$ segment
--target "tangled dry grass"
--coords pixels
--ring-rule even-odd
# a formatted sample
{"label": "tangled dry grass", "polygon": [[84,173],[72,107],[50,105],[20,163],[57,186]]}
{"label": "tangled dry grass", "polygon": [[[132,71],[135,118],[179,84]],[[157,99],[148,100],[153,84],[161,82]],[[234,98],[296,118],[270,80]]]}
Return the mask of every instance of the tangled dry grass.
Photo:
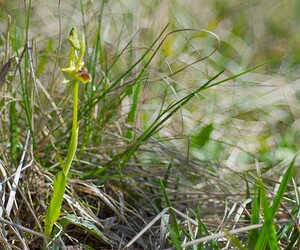
{"label": "tangled dry grass", "polygon": [[[1,69],[5,74],[5,84],[1,89],[0,175],[1,179],[0,242],[3,249],[41,249],[44,240],[43,223],[46,209],[52,193],[52,182],[59,165],[57,155],[65,156],[71,125],[71,106],[69,86],[62,84],[64,78],[59,69],[67,62],[67,38],[71,27],[76,26],[86,34],[87,46],[86,62],[94,80],[93,84],[82,87],[80,106],[80,132],[78,152],[68,183],[61,216],[56,230],[58,246],[63,249],[165,249],[172,248],[170,232],[166,225],[172,225],[172,213],[176,214],[180,226],[185,235],[181,243],[187,249],[199,235],[199,221],[212,242],[208,247],[231,248],[239,246],[231,235],[236,235],[242,242],[246,242],[251,225],[252,206],[257,177],[261,175],[270,199],[276,193],[280,179],[299,147],[299,82],[297,33],[295,6],[281,2],[243,3],[236,1],[191,1],[190,6],[177,1],[165,1],[158,3],[142,1],[63,1],[56,3],[37,0],[32,2],[30,17],[28,13],[29,1],[0,1],[0,48],[2,67],[13,55],[21,60],[12,62],[8,71]],[[178,104],[178,109],[169,118],[154,129],[154,133],[144,134],[164,111],[178,101],[192,93],[222,69],[226,69],[217,80],[229,78],[226,82],[198,93],[185,105]],[[297,184],[299,176],[296,162],[293,176],[294,188],[290,185],[276,219],[276,229],[289,220],[297,225],[292,209],[297,203],[293,197],[298,196]],[[168,37],[159,49],[152,44],[168,23],[167,32],[158,41],[174,30],[193,28],[193,32],[179,32]],[[270,59],[272,60],[253,72],[237,77],[231,77]],[[7,15],[12,17],[10,47],[7,51]],[[199,27],[214,32],[220,39],[220,44],[211,36],[199,31]],[[172,208],[168,208],[161,184],[163,184]],[[285,237],[280,243],[283,250],[290,244]],[[216,50],[207,60],[192,63]],[[135,67],[131,66],[144,55],[144,59]],[[33,59],[34,69],[30,67],[29,58]],[[31,24],[26,28],[27,17]],[[29,44],[25,41],[27,30]],[[170,114],[165,112],[161,120]],[[133,111],[134,119],[129,118]],[[284,13],[289,13],[289,20]],[[136,110],[131,109],[136,103]],[[205,242],[209,240],[202,235]]]}

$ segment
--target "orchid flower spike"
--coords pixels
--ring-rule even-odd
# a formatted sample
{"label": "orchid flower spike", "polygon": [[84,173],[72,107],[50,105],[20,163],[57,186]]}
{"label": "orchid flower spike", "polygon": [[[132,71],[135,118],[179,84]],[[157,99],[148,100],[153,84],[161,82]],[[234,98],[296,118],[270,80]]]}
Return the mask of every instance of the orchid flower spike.
{"label": "orchid flower spike", "polygon": [[[70,75],[69,76],[66,82],[68,82],[74,79],[76,79],[82,82],[82,83],[86,83],[91,82],[92,79],[90,75],[87,71],[83,69],[84,64],[83,57],[85,50],[85,39],[83,33],[82,36],[81,41],[79,41],[78,36],[77,30],[73,27],[70,33],[69,38],[69,39],[71,46],[70,54],[69,59],[69,66],[66,68],[62,68],[62,72],[66,72]],[[78,51],[79,53],[79,58],[78,55]]]}

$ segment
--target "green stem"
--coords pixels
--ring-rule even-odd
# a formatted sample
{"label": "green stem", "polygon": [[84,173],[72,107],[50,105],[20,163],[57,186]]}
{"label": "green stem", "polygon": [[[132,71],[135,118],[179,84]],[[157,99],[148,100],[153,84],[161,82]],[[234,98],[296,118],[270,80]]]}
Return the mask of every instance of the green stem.
{"label": "green stem", "polygon": [[75,80],[73,84],[73,119],[72,136],[74,133],[74,131],[76,131],[78,126],[77,122],[78,116],[78,84],[79,84],[78,80]]}
{"label": "green stem", "polygon": [[63,167],[63,172],[65,176],[67,176],[72,162],[76,152],[77,147],[78,135],[78,126],[77,122],[78,112],[78,80],[74,80],[73,83],[73,116],[72,131],[70,143],[67,156],[65,163]]}
{"label": "green stem", "polygon": [[54,180],[54,190],[53,195],[50,201],[50,203],[47,209],[45,220],[45,233],[47,236],[51,236],[52,229],[55,222],[59,217],[64,194],[65,192],[67,176],[74,157],[77,149],[78,133],[77,117],[78,115],[78,81],[74,79],[73,84],[73,118],[71,138],[67,156],[66,160],[62,167],[62,171],[57,173]]}
{"label": "green stem", "polygon": [[[84,40],[84,35],[82,35],[82,40],[79,42],[76,29],[74,27],[71,31],[69,38],[72,46],[70,52],[68,68],[63,69],[61,70],[69,73],[69,78],[68,78],[72,85],[73,89],[73,115],[71,137],[68,150],[67,156],[64,162],[59,160],[62,166],[62,171],[58,172],[55,177],[53,183],[53,194],[46,212],[45,221],[45,233],[47,236],[51,236],[52,231],[54,224],[60,216],[60,212],[66,187],[67,179],[68,174],[75,155],[77,149],[78,139],[78,98],[79,78],[85,83],[91,80],[87,72],[85,72],[84,78],[80,74],[82,73],[81,68],[84,63],[82,60],[85,48]],[[80,54],[79,59],[77,55],[77,50],[80,50]],[[47,246],[46,240],[44,243],[44,250]]]}

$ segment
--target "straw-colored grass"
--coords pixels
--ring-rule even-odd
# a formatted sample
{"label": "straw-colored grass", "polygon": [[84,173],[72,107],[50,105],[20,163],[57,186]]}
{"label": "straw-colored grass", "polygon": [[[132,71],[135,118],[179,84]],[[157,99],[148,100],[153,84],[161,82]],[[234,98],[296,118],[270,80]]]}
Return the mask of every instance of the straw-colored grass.
{"label": "straw-colored grass", "polygon": [[[159,249],[216,249],[227,248],[264,249],[267,245],[272,249],[294,249],[299,243],[298,219],[299,215],[299,201],[298,190],[299,176],[297,155],[299,143],[299,75],[298,6],[297,2],[271,1],[155,1],[34,1],[0,1],[0,195],[1,199],[0,210],[0,243],[2,249],[41,249],[46,238],[52,249]],[[60,70],[68,64],[69,48],[68,35],[72,27],[85,34],[86,42],[85,65],[92,77],[92,83],[79,86],[79,108],[78,117],[79,131],[77,151],[69,173],[60,216],[49,238],[43,232],[46,211],[53,193],[53,179],[60,169],[59,161],[67,156],[72,127],[72,88],[64,82],[65,76]]]}

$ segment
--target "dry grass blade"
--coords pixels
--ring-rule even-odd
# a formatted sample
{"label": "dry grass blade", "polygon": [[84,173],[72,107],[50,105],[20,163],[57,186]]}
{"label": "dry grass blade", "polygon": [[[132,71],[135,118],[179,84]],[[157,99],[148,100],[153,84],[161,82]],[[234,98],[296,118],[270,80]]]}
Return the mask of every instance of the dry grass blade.
{"label": "dry grass blade", "polygon": [[[294,190],[287,181],[285,190],[279,188],[285,179],[280,177],[290,160],[300,148],[299,137],[300,125],[299,42],[296,37],[299,3],[295,1],[279,1],[276,5],[271,1],[205,1],[192,1],[188,4],[178,0],[156,2],[135,0],[129,1],[58,1],[58,5],[43,0],[27,1],[0,1],[0,154],[0,219],[3,229],[0,233],[0,248],[41,249],[42,228],[51,192],[51,183],[58,170],[58,161],[66,156],[72,127],[70,119],[72,112],[70,95],[72,88],[69,83],[65,83],[59,68],[67,64],[69,26],[76,26],[85,36],[86,52],[84,58],[85,66],[92,76],[92,82],[79,88],[78,126],[79,130],[78,147],[67,182],[68,188],[62,199],[63,213],[57,223],[62,248],[119,249],[156,249],[163,248],[214,249],[238,247],[256,241],[261,234],[261,201],[256,182],[257,176],[262,176],[268,198],[273,197],[274,220],[268,220],[271,227],[275,220],[273,241],[285,249],[295,247],[299,240],[299,199],[298,188],[300,176],[296,168],[293,172]],[[99,231],[110,240],[104,241],[92,232]],[[33,152],[33,161],[24,153],[26,148]],[[290,219],[285,225],[277,224],[279,218]],[[30,127],[31,139],[25,147],[27,131]],[[159,180],[163,182],[165,193],[162,197]],[[282,199],[275,198],[278,192]]]}
{"label": "dry grass blade", "polygon": [[[37,237],[45,239],[46,237],[45,235],[37,232],[31,229],[25,227],[16,223],[9,221],[0,217],[0,221],[2,224],[6,224],[9,225],[14,228],[30,234],[37,236]],[[49,237],[48,239],[50,239]]]}
{"label": "dry grass blade", "polygon": [[[237,226],[240,219],[242,215],[243,211],[247,210],[246,209],[246,205],[252,202],[252,199],[248,198],[250,199],[246,199],[245,201],[241,202],[239,208],[237,210],[233,220],[234,223],[232,227],[232,231]],[[229,247],[230,245],[230,239],[229,239],[226,245],[226,247]]]}
{"label": "dry grass blade", "polygon": [[49,101],[53,108],[60,122],[63,127],[64,131],[67,130],[67,126],[66,123],[61,115],[61,114],[58,107],[51,96],[48,92],[45,87],[40,81],[38,78],[36,78],[36,82],[39,89],[41,89],[45,96]]}
{"label": "dry grass blade", "polygon": [[160,227],[160,249],[164,249],[166,244],[167,236],[168,232],[166,224],[169,224],[170,220],[170,214],[163,214],[162,217]]}
{"label": "dry grass blade", "polygon": [[234,224],[232,228],[233,229],[237,226],[238,222],[240,219],[242,215],[243,211],[247,210],[246,209],[246,205],[251,203],[252,201],[252,199],[250,198],[248,199],[244,200],[246,201],[241,202],[239,207],[236,212],[234,219]]}
{"label": "dry grass blade", "polygon": [[122,221],[127,221],[123,214],[120,212],[110,200],[107,196],[107,195],[103,193],[100,189],[95,186],[95,185],[82,182],[80,184],[83,186],[82,191],[85,191],[83,192],[93,194],[95,195],[101,199]]}
{"label": "dry grass blade", "polygon": [[[198,226],[198,223],[194,220],[190,218],[186,215],[174,208],[170,207],[166,208],[165,208],[148,223],[132,240],[126,245],[124,249],[129,247],[138,239],[148,230],[159,220],[161,220],[161,229],[164,228],[167,222],[166,217],[164,217],[168,212],[170,209],[177,214],[183,218],[187,220],[193,224],[193,225]],[[164,241],[165,235],[162,231],[161,233],[161,240],[162,244]],[[163,230],[164,231],[165,229],[163,229]]]}
{"label": "dry grass blade", "polygon": [[203,237],[202,238],[187,242],[183,244],[182,243],[182,247],[187,247],[192,246],[196,244],[201,243],[208,241],[214,240],[220,238],[225,237],[229,234],[238,234],[244,232],[248,232],[249,230],[253,230],[259,228],[260,228],[264,225],[262,224],[258,224],[256,225],[252,225],[236,229],[230,230],[226,231],[228,232],[223,232],[207,236]]}
{"label": "dry grass blade", "polygon": [[128,248],[137,240],[148,230],[159,220],[163,217],[164,214],[168,212],[170,208],[166,208],[162,210],[159,214],[155,216],[155,218],[151,220],[152,221],[147,224],[149,225],[147,225],[132,239],[130,240],[132,241],[128,242],[124,249]]}
{"label": "dry grass blade", "polygon": [[1,89],[3,84],[5,80],[7,75],[9,72],[11,65],[15,60],[16,62],[16,58],[15,56],[11,58],[2,66],[2,67],[0,71],[0,89]]}
{"label": "dry grass blade", "polygon": [[2,162],[0,160],[0,166],[1,180],[5,180],[3,181],[1,181],[0,190],[0,191],[2,194],[1,200],[0,213],[0,217],[3,217],[3,212],[5,211],[4,206],[6,198],[6,186],[5,188],[6,183],[8,183],[8,187],[11,189],[10,183],[8,182],[7,181],[7,175],[8,177],[7,171],[4,167]]}
{"label": "dry grass blade", "polygon": [[[13,181],[11,190],[9,196],[6,206],[6,212],[9,217],[11,212],[13,205],[13,204],[15,201],[16,192],[18,187],[19,182],[21,173],[25,166],[26,162],[25,157],[27,150],[28,145],[30,137],[30,130],[29,132],[28,130],[27,135],[23,149],[23,151],[20,162],[17,168]],[[31,162],[32,164],[32,161]]]}

